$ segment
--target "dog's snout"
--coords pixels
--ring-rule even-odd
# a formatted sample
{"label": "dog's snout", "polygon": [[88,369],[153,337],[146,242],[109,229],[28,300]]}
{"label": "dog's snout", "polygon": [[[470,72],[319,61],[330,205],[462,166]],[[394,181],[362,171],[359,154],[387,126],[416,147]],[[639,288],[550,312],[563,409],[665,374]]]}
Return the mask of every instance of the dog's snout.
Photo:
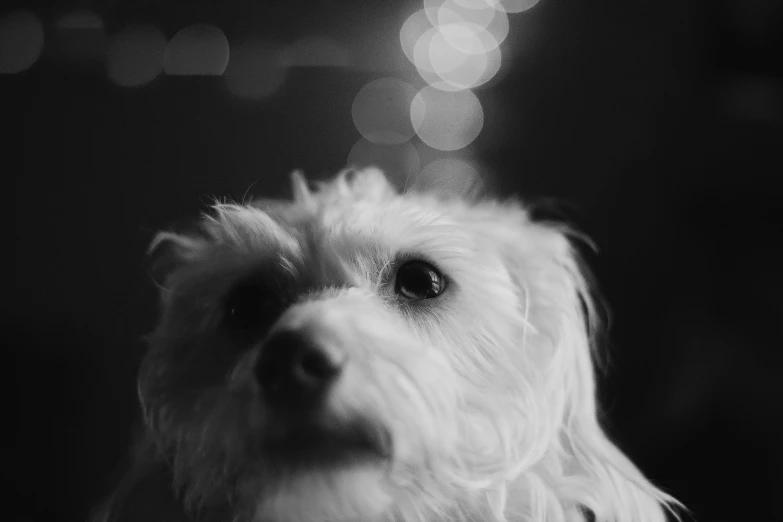
{"label": "dog's snout", "polygon": [[307,334],[299,331],[281,331],[270,336],[262,347],[260,356],[255,368],[255,375],[267,400],[274,405],[303,407],[311,405],[324,395],[330,386],[338,377],[342,369],[342,362],[324,346]]}

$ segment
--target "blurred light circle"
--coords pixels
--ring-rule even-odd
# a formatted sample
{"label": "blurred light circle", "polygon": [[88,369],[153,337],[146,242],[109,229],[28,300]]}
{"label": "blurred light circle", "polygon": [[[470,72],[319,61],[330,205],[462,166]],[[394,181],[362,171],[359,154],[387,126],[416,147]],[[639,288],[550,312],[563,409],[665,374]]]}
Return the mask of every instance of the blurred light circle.
{"label": "blurred light circle", "polygon": [[489,7],[496,8],[500,0],[454,0],[454,3],[462,7],[470,9],[483,9]]}
{"label": "blurred light circle", "polygon": [[449,195],[464,197],[477,192],[484,184],[478,166],[468,159],[447,157],[434,160],[425,166],[416,177],[414,186],[419,189]]}
{"label": "blurred light circle", "polygon": [[397,144],[377,144],[362,137],[352,148],[348,156],[347,165],[359,168],[371,166],[376,166],[385,172],[389,178],[403,184],[420,170],[420,159],[416,148],[409,142]]}
{"label": "blurred light circle", "polygon": [[508,16],[504,10],[499,10],[487,26],[485,26],[486,31],[500,44],[505,40],[509,32],[509,21]]}
{"label": "blurred light circle", "polygon": [[497,41],[485,29],[469,24],[450,24],[436,28],[429,27],[419,38],[413,48],[413,61],[421,77],[429,84],[443,90],[458,90],[477,87],[487,82],[499,71],[501,63],[501,54]]}
{"label": "blurred light circle", "polygon": [[476,88],[481,86],[493,79],[500,70],[502,59],[501,52],[499,47],[494,47],[485,54],[487,64],[481,77],[473,84],[472,88]]}
{"label": "blurred light circle", "polygon": [[148,83],[158,76],[163,71],[163,59],[167,44],[167,40],[164,34],[154,26],[148,25],[137,25],[127,27],[115,35],[108,51],[106,65],[109,78],[115,83],[122,86],[138,86]]}
{"label": "blurred light circle", "polygon": [[225,86],[235,95],[244,99],[261,99],[272,95],[285,81],[286,69],[281,63],[279,48],[259,40],[253,40],[232,46],[230,59],[224,74]]}
{"label": "blurred light circle", "polygon": [[497,11],[494,9],[489,9],[494,15],[491,19],[484,21],[482,20],[478,21],[466,19],[459,13],[449,9],[441,8],[438,12],[438,22],[440,27],[451,26],[460,27],[471,32],[484,41],[484,46],[487,51],[503,42],[507,36],[509,31],[509,24],[508,17],[504,11]]}
{"label": "blurred light circle", "polygon": [[468,23],[477,25],[481,27],[488,27],[494,18],[502,14],[502,12],[487,4],[468,7],[462,5],[453,0],[445,0],[437,9],[434,14],[435,18],[434,25],[441,25],[457,23]]}
{"label": "blurred light circle", "polygon": [[540,0],[497,0],[497,2],[502,9],[509,13],[517,13],[522,12],[531,8],[535,6]]}
{"label": "blurred light circle", "polygon": [[446,3],[445,0],[423,0],[423,10],[429,22],[433,26],[438,26],[438,10]]}
{"label": "blurred light circle", "polygon": [[500,46],[497,39],[484,28],[473,24],[447,24],[439,27],[439,31],[443,36],[447,43],[460,52],[471,55],[480,54],[486,54]]}
{"label": "blurred light circle", "polygon": [[95,13],[87,9],[81,9],[64,15],[56,22],[56,26],[60,29],[102,29],[104,26],[103,20]]}
{"label": "blurred light circle", "polygon": [[419,74],[426,83],[434,85],[443,90],[459,90],[472,87],[471,80],[478,81],[486,65],[485,58],[480,55],[469,55],[450,45],[443,35],[435,28],[430,28],[419,38],[414,48],[414,63]]}
{"label": "blurred light circle", "polygon": [[[495,77],[500,70],[502,59],[500,48],[491,42],[491,35],[484,33],[489,41],[487,52],[483,53],[480,58],[472,58],[460,67],[463,67],[459,70],[439,76],[442,81],[429,82],[434,86],[443,90],[458,90],[466,87],[464,83],[450,81],[450,77],[458,74],[462,74],[462,79],[467,79],[468,77],[463,71],[469,68],[467,66],[474,65],[476,71],[483,70],[477,79],[471,81],[467,87],[473,89],[483,85]],[[464,41],[457,44],[466,48],[472,45],[469,41]],[[479,64],[483,66],[482,69],[478,69]],[[448,38],[447,34],[443,35]]]}
{"label": "blurred light circle", "polygon": [[416,90],[408,83],[397,78],[387,77],[370,82],[361,89],[355,98],[351,109],[353,120],[357,129],[365,139],[373,143],[392,144],[400,144],[412,138],[415,134],[409,114],[411,104],[416,94]]}
{"label": "blurred light circle", "polygon": [[283,52],[281,58],[281,64],[286,67],[347,67],[351,65],[351,57],[347,48],[331,39],[323,37],[306,37],[288,46]]}
{"label": "blurred light circle", "polygon": [[104,23],[98,15],[88,9],[82,9],[63,15],[55,24],[57,30],[54,35],[54,42],[49,46],[49,50],[57,58],[68,63],[88,66],[99,63],[103,63],[109,43],[109,39],[104,30]]}
{"label": "blurred light circle", "polygon": [[[424,79],[430,84],[446,90],[457,90],[470,88],[478,84],[479,80],[483,77],[488,65],[488,59],[485,52],[480,52],[483,44],[474,34],[459,26],[453,25],[439,28],[422,36],[422,43],[417,45],[416,53],[417,63]],[[449,38],[460,40],[462,48],[471,48],[471,53],[465,52],[451,44]],[[427,55],[426,61],[422,56],[426,45]],[[435,73],[439,79],[433,79],[429,72]],[[463,34],[455,36],[459,31]]]}
{"label": "blurred light circle", "polygon": [[0,20],[0,73],[9,74],[18,73],[28,69],[37,61],[41,54],[44,42],[44,33],[42,23],[35,14],[27,10],[19,10],[10,13]]}
{"label": "blurred light circle", "polygon": [[420,40],[423,34],[432,28],[431,24],[424,10],[418,10],[406,19],[401,28],[400,35],[401,46],[406,56],[410,62],[416,65],[416,61],[414,55],[414,51],[415,47]]}
{"label": "blurred light circle", "polygon": [[446,151],[458,150],[466,146],[476,139],[482,128],[484,119],[483,112],[480,102],[473,92],[469,90],[453,91],[453,92],[441,90],[433,86],[427,86],[418,93],[411,104],[411,121],[418,135],[424,143],[435,149]]}
{"label": "blurred light circle", "polygon": [[188,26],[177,32],[167,45],[164,55],[164,70],[169,75],[222,75],[229,60],[229,46],[225,34],[218,28],[212,25],[199,23]]}
{"label": "blurred light circle", "polygon": [[413,48],[413,62],[420,74],[423,72],[434,73],[435,69],[431,59],[430,50],[431,44],[434,38],[438,33],[437,29],[431,27],[419,36]]}

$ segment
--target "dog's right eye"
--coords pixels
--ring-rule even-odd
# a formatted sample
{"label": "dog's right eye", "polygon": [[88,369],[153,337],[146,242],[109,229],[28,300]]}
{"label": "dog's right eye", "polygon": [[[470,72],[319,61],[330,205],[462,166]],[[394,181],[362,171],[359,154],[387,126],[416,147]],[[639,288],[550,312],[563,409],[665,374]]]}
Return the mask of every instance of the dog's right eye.
{"label": "dog's right eye", "polygon": [[430,299],[436,297],[442,293],[445,287],[445,281],[443,276],[431,265],[425,262],[416,260],[407,262],[398,268],[395,280],[395,292],[409,300],[419,300]]}
{"label": "dog's right eye", "polygon": [[264,321],[268,319],[274,301],[268,289],[261,285],[255,284],[246,284],[236,287],[229,295],[226,304],[226,322],[233,328],[239,330],[253,330],[261,327]]}

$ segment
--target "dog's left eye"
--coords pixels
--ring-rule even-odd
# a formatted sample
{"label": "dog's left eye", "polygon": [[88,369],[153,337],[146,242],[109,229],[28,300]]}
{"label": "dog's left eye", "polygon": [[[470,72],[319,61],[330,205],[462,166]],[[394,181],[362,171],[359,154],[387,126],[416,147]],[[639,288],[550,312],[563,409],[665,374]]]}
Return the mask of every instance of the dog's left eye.
{"label": "dog's left eye", "polygon": [[398,268],[396,275],[394,288],[396,293],[410,300],[417,300],[430,299],[436,297],[442,293],[445,287],[445,281],[442,275],[431,265],[422,261],[408,261]]}
{"label": "dog's left eye", "polygon": [[269,310],[272,306],[272,300],[269,291],[261,285],[253,284],[246,284],[236,287],[229,295],[226,304],[226,320],[231,327],[238,330],[246,330],[259,328],[265,320],[268,320]]}

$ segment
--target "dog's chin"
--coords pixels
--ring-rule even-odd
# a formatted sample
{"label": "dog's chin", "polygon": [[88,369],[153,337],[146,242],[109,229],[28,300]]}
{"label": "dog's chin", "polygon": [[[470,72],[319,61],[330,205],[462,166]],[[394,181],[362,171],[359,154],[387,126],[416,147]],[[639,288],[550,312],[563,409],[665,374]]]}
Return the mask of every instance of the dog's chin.
{"label": "dog's chin", "polygon": [[274,486],[268,483],[263,486],[264,493],[256,498],[253,521],[292,522],[313,522],[363,520],[379,520],[393,502],[385,484],[383,468],[367,462],[361,463],[356,462],[343,468],[313,469],[306,473],[295,473],[274,477],[266,477],[266,481],[274,481]]}
{"label": "dog's chin", "polygon": [[379,520],[392,502],[386,477],[388,467],[390,447],[386,439],[356,425],[335,429],[309,425],[301,425],[277,435],[264,445],[263,454],[264,465],[260,475],[244,484],[245,498],[255,498],[253,521],[289,522],[367,520]]}
{"label": "dog's chin", "polygon": [[386,482],[386,462],[375,452],[363,447],[353,446],[342,441],[320,443],[317,447],[302,447],[296,442],[286,447],[278,446],[279,453],[267,457],[275,463],[257,478],[257,483],[247,483],[249,498],[255,498],[252,509],[254,521],[286,522],[367,521],[380,519],[392,502]]}

